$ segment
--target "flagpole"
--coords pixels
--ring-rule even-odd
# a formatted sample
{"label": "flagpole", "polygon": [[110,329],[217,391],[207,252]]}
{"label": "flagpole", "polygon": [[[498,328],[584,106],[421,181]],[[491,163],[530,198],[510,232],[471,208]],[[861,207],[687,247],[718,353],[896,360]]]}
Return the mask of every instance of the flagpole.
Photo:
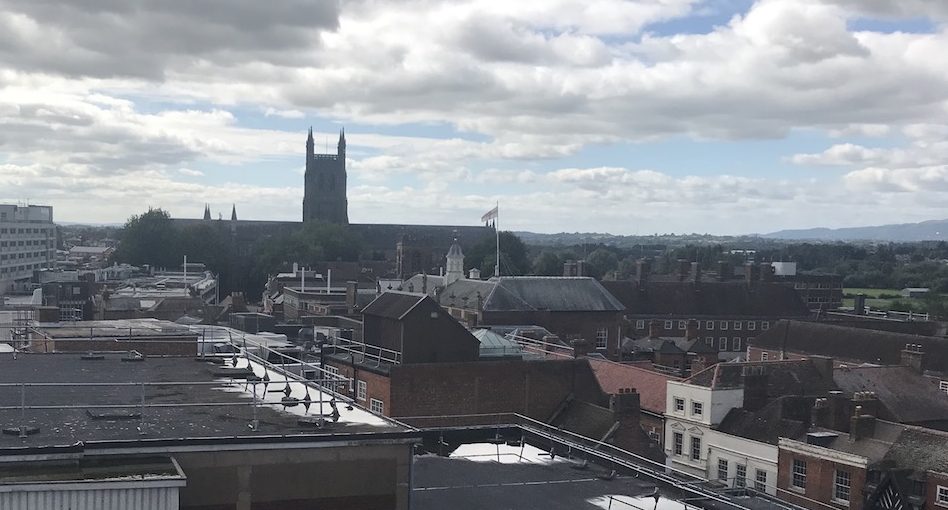
{"label": "flagpole", "polygon": [[494,224],[495,230],[496,239],[495,270],[495,276],[498,277],[500,276],[500,266],[499,233],[499,228],[498,224],[499,220],[499,199],[495,206],[495,210],[497,211]]}

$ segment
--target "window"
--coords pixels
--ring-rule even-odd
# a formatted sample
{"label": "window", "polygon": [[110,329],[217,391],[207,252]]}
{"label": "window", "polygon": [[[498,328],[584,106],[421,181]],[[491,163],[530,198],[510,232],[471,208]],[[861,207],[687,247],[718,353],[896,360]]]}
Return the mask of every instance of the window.
{"label": "window", "polygon": [[370,401],[370,410],[375,413],[380,414],[384,414],[384,405],[382,401],[372,398]]}
{"label": "window", "polygon": [[679,320],[678,323],[678,329],[681,330],[685,330],[687,326],[687,322],[682,320]]}
{"label": "window", "polygon": [[674,398],[675,412],[684,412],[684,409],[685,403],[684,399],[675,397],[677,398]]}
{"label": "window", "polygon": [[792,486],[801,489],[805,489],[806,485],[806,473],[807,469],[806,461],[799,459],[794,459],[792,466],[792,478],[791,480]]}
{"label": "window", "polygon": [[948,487],[938,485],[936,493],[936,504],[948,506]]}
{"label": "window", "polygon": [[669,330],[673,329],[673,321],[669,320],[665,320],[667,321],[664,321],[664,328],[665,330]]}
{"label": "window", "polygon": [[718,461],[717,476],[718,480],[725,482],[729,481],[728,480],[728,460],[724,459],[719,459]]}
{"label": "window", "polygon": [[765,492],[767,483],[767,473],[765,470],[757,469],[755,475],[754,489],[760,492]]}
{"label": "window", "polygon": [[833,498],[835,501],[849,502],[850,497],[851,475],[849,471],[840,470],[836,470],[835,475]]}
{"label": "window", "polygon": [[944,392],[948,393],[948,381],[940,381],[939,384],[939,389]]}
{"label": "window", "polygon": [[743,325],[741,321],[734,321],[733,325],[733,329],[736,330],[741,330]]}
{"label": "window", "polygon": [[720,337],[719,340],[719,351],[726,351],[727,349],[727,341],[728,341],[727,337]]}
{"label": "window", "polygon": [[709,336],[705,338],[706,345],[713,348],[714,342],[714,337]]}
{"label": "window", "polygon": [[637,320],[636,323],[635,327],[637,330],[641,330],[645,328],[645,321],[643,320]]}
{"label": "window", "polygon": [[728,328],[728,321],[720,321],[719,324],[719,328],[722,330],[727,330]]}
{"label": "window", "polygon": [[701,454],[701,438],[697,437],[691,437],[691,460],[700,460]]}
{"label": "window", "polygon": [[692,402],[692,415],[701,416],[703,413],[703,403],[701,402]]}
{"label": "window", "polygon": [[673,433],[674,455],[682,455],[683,449],[683,434],[678,432]]}
{"label": "window", "polygon": [[600,328],[597,330],[596,343],[596,348],[601,350],[607,348],[608,332],[607,328]]}
{"label": "window", "polygon": [[359,380],[357,382],[357,399],[361,401],[365,401],[367,392],[367,385],[365,381]]}
{"label": "window", "polygon": [[769,357],[769,353],[767,351],[763,351],[762,353],[761,351],[761,361],[767,361]]}
{"label": "window", "polygon": [[715,330],[714,329],[714,321],[706,321],[705,324],[705,329],[709,331]]}
{"label": "window", "polygon": [[769,330],[770,326],[770,325],[769,321],[762,321],[761,324],[761,329],[767,331],[765,330]]}
{"label": "window", "polygon": [[742,341],[741,337],[733,337],[732,340],[732,350],[735,351],[741,351],[741,341]]}
{"label": "window", "polygon": [[328,365],[324,367],[326,372],[331,375],[330,379],[336,379],[339,373],[339,371],[337,367],[329,365]]}
{"label": "window", "polygon": [[756,321],[748,321],[747,324],[747,329],[752,331],[755,330],[756,330]]}
{"label": "window", "polygon": [[746,474],[747,469],[746,465],[738,464],[736,466],[735,483],[735,487],[746,487]]}

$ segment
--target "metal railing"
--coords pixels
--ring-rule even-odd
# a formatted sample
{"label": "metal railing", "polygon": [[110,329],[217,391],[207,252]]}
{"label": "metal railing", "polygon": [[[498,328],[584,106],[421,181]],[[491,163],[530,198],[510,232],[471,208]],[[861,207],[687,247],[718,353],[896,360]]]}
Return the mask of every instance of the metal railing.
{"label": "metal railing", "polygon": [[373,363],[379,367],[382,363],[394,365],[401,365],[402,357],[402,353],[398,351],[336,336],[330,336],[331,343],[323,344],[322,348],[331,354],[337,354],[341,352],[352,355],[354,360],[357,360],[362,363]]}

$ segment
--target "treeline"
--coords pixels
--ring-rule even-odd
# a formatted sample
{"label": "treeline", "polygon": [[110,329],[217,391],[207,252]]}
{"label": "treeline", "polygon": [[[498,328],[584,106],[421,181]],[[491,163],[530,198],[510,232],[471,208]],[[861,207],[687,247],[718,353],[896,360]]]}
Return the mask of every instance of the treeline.
{"label": "treeline", "polygon": [[169,213],[160,209],[150,209],[143,214],[132,216],[126,223],[120,235],[120,243],[113,260],[138,266],[147,265],[158,268],[180,268],[186,254],[189,261],[203,263],[220,278],[221,295],[236,291],[243,292],[252,301],[258,300],[269,275],[289,270],[294,262],[307,266],[324,261],[355,261],[360,256],[362,241],[342,226],[320,223],[306,224],[294,232],[278,234],[254,244],[236,246],[229,232],[212,223],[181,228],[173,226]]}

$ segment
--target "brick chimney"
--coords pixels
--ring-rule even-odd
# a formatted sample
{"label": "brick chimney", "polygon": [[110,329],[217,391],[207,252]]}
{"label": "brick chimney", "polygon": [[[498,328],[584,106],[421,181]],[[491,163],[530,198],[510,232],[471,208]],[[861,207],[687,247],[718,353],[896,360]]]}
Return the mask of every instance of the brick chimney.
{"label": "brick chimney", "polygon": [[922,345],[918,344],[906,344],[904,349],[901,352],[900,364],[913,369],[918,373],[923,373],[925,368],[925,354]]}
{"label": "brick chimney", "polygon": [[773,280],[775,269],[771,263],[761,263],[760,266],[760,280],[763,282],[769,282]]}
{"label": "brick chimney", "polygon": [[755,411],[761,409],[766,405],[768,398],[768,383],[769,377],[762,367],[748,366],[744,368],[743,378],[744,396],[743,409],[750,411]]}
{"label": "brick chimney", "polygon": [[349,315],[353,315],[356,311],[357,299],[357,289],[358,283],[355,281],[346,281],[346,300],[347,310]]}
{"label": "brick chimney", "polygon": [[662,336],[662,324],[659,320],[653,319],[649,321],[648,328],[648,332],[649,330],[648,336],[652,338],[656,338]]}
{"label": "brick chimney", "polygon": [[[570,340],[570,345],[572,346],[574,358],[580,358],[585,357],[591,350],[591,343],[585,339],[581,338]],[[544,337],[544,341],[547,341],[547,337]]]}
{"label": "brick chimney", "polygon": [[730,264],[726,261],[717,261],[717,277],[718,281],[723,281],[728,279],[732,277],[733,275]]}
{"label": "brick chimney", "polygon": [[825,428],[833,428],[831,420],[831,412],[829,400],[826,398],[817,398],[811,410],[811,426]]}
{"label": "brick chimney", "polygon": [[640,259],[636,261],[636,281],[641,291],[647,283],[649,275],[651,271],[651,265],[648,259]]}
{"label": "brick chimney", "polygon": [[690,262],[685,259],[677,259],[678,267],[678,277],[680,281],[684,281],[687,279],[690,272],[691,265]]}
{"label": "brick chimney", "polygon": [[614,416],[616,421],[620,421],[623,425],[627,425],[631,419],[638,425],[640,410],[640,396],[634,388],[620,388],[618,393],[610,395],[610,409]]}
{"label": "brick chimney", "polygon": [[854,392],[852,402],[856,409],[861,409],[863,414],[870,415],[876,417],[879,415],[880,406],[880,402],[876,394],[871,391]]}
{"label": "brick chimney", "polygon": [[744,267],[745,271],[744,275],[746,284],[750,287],[759,277],[759,268],[756,264],[752,262],[747,262]]}
{"label": "brick chimney", "polygon": [[829,392],[826,399],[828,404],[828,423],[827,427],[835,430],[846,431],[850,424],[848,412],[850,401],[842,391],[834,390]]}
{"label": "brick chimney", "polygon": [[864,414],[862,406],[857,406],[851,419],[849,435],[850,441],[856,441],[867,438],[874,436],[876,417],[865,413]]}
{"label": "brick chimney", "polygon": [[699,325],[698,321],[694,319],[687,320],[685,336],[686,340],[691,340],[697,338],[699,335],[698,329]]}

